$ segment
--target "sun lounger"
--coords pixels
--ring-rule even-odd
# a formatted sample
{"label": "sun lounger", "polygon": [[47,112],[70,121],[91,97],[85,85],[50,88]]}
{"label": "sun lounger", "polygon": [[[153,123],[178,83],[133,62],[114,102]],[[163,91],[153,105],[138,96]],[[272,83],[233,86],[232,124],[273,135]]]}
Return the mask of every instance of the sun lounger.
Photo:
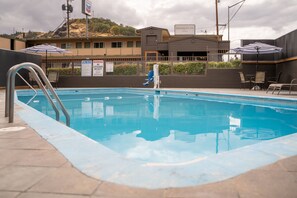
{"label": "sun lounger", "polygon": [[269,90],[272,90],[272,94],[274,94],[275,91],[278,90],[278,94],[279,94],[281,90],[285,87],[288,87],[289,89],[289,94],[291,94],[292,87],[296,86],[297,88],[297,78],[294,79],[290,82],[292,83],[276,83],[270,84],[266,92],[267,94]]}

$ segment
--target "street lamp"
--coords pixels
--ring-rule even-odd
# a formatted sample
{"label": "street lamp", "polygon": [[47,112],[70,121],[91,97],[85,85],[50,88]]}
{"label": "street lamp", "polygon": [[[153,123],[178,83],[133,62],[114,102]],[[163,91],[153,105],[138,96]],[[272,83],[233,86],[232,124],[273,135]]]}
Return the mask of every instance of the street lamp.
{"label": "street lamp", "polygon": [[[228,6],[228,40],[230,43],[230,8],[231,8],[239,4],[244,2],[246,0],[241,0],[243,1],[240,1],[230,6]],[[229,53],[228,55],[228,62],[229,60]]]}

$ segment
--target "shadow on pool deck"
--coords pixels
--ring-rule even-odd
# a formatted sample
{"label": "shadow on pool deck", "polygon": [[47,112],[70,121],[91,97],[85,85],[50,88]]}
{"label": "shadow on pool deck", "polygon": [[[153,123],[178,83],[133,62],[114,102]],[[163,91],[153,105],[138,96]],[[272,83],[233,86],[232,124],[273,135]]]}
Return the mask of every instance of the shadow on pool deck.
{"label": "shadow on pool deck", "polygon": [[[91,178],[81,173],[75,168],[52,146],[47,141],[43,139],[32,129],[16,116],[14,124],[8,124],[8,119],[4,117],[4,91],[0,90],[0,177],[0,198],[38,198],[55,198],[114,197],[122,198],[130,197],[139,198],[146,197],[151,198],[166,197],[170,198],[185,197],[288,197],[297,198],[297,156],[281,160],[268,166],[253,170],[233,178],[220,182],[197,186],[198,187],[176,188],[171,188],[156,190],[151,190],[131,187],[109,183]],[[240,93],[253,94],[249,91],[235,90],[222,90],[226,93]],[[254,94],[259,95],[265,93],[256,91]],[[297,97],[295,94],[288,97]],[[210,89],[205,91],[214,91],[214,89]]]}

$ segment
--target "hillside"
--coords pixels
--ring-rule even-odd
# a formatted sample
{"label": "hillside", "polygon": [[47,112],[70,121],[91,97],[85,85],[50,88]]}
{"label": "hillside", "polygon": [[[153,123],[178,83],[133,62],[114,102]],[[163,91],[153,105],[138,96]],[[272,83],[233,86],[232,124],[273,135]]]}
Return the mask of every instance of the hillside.
{"label": "hillside", "polygon": [[[88,37],[103,36],[136,36],[136,29],[133,27],[115,23],[109,19],[99,18],[90,18],[88,25]],[[6,34],[1,36],[24,39],[43,38],[60,38],[67,37],[67,23],[63,22],[60,27],[55,30],[47,32],[48,33],[43,32],[39,32],[29,31],[26,33],[16,32],[15,34],[9,35]],[[86,37],[86,19],[72,19],[69,21],[70,31],[70,37]]]}

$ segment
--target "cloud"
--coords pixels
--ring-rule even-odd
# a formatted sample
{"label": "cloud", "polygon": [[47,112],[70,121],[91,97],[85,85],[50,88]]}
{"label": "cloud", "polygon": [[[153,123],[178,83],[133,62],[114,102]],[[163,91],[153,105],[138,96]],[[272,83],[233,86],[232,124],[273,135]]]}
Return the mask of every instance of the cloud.
{"label": "cloud", "polygon": [[[190,24],[196,24],[197,33],[206,31],[211,34],[215,34],[215,6],[214,1],[196,0],[161,0],[114,0],[110,1],[102,0],[93,0],[93,9],[95,17],[99,17],[108,18],[114,22],[139,28],[150,26],[155,26],[169,29],[170,32],[173,32],[174,25],[183,23]],[[244,32],[243,37],[255,35],[272,36],[278,35],[281,33],[286,33],[297,28],[295,13],[297,9],[297,5],[295,1],[289,0],[246,0],[242,7],[230,23],[232,34],[242,36],[236,33],[237,31]],[[66,4],[66,0],[14,0],[10,1],[6,0],[0,0],[0,11],[1,15],[0,19],[1,25],[0,33],[12,33],[13,29],[20,31],[24,28],[24,31],[45,31],[54,30],[62,21],[67,16],[61,9],[62,4]],[[219,24],[227,24],[227,18],[228,6],[232,5],[240,1],[238,0],[226,0],[219,2]],[[81,0],[71,1],[75,11],[71,14],[71,18],[82,18],[86,17],[81,13]],[[222,26],[220,33],[224,33],[224,39],[227,35],[226,27]],[[238,9],[239,5],[230,9],[232,15]]]}

